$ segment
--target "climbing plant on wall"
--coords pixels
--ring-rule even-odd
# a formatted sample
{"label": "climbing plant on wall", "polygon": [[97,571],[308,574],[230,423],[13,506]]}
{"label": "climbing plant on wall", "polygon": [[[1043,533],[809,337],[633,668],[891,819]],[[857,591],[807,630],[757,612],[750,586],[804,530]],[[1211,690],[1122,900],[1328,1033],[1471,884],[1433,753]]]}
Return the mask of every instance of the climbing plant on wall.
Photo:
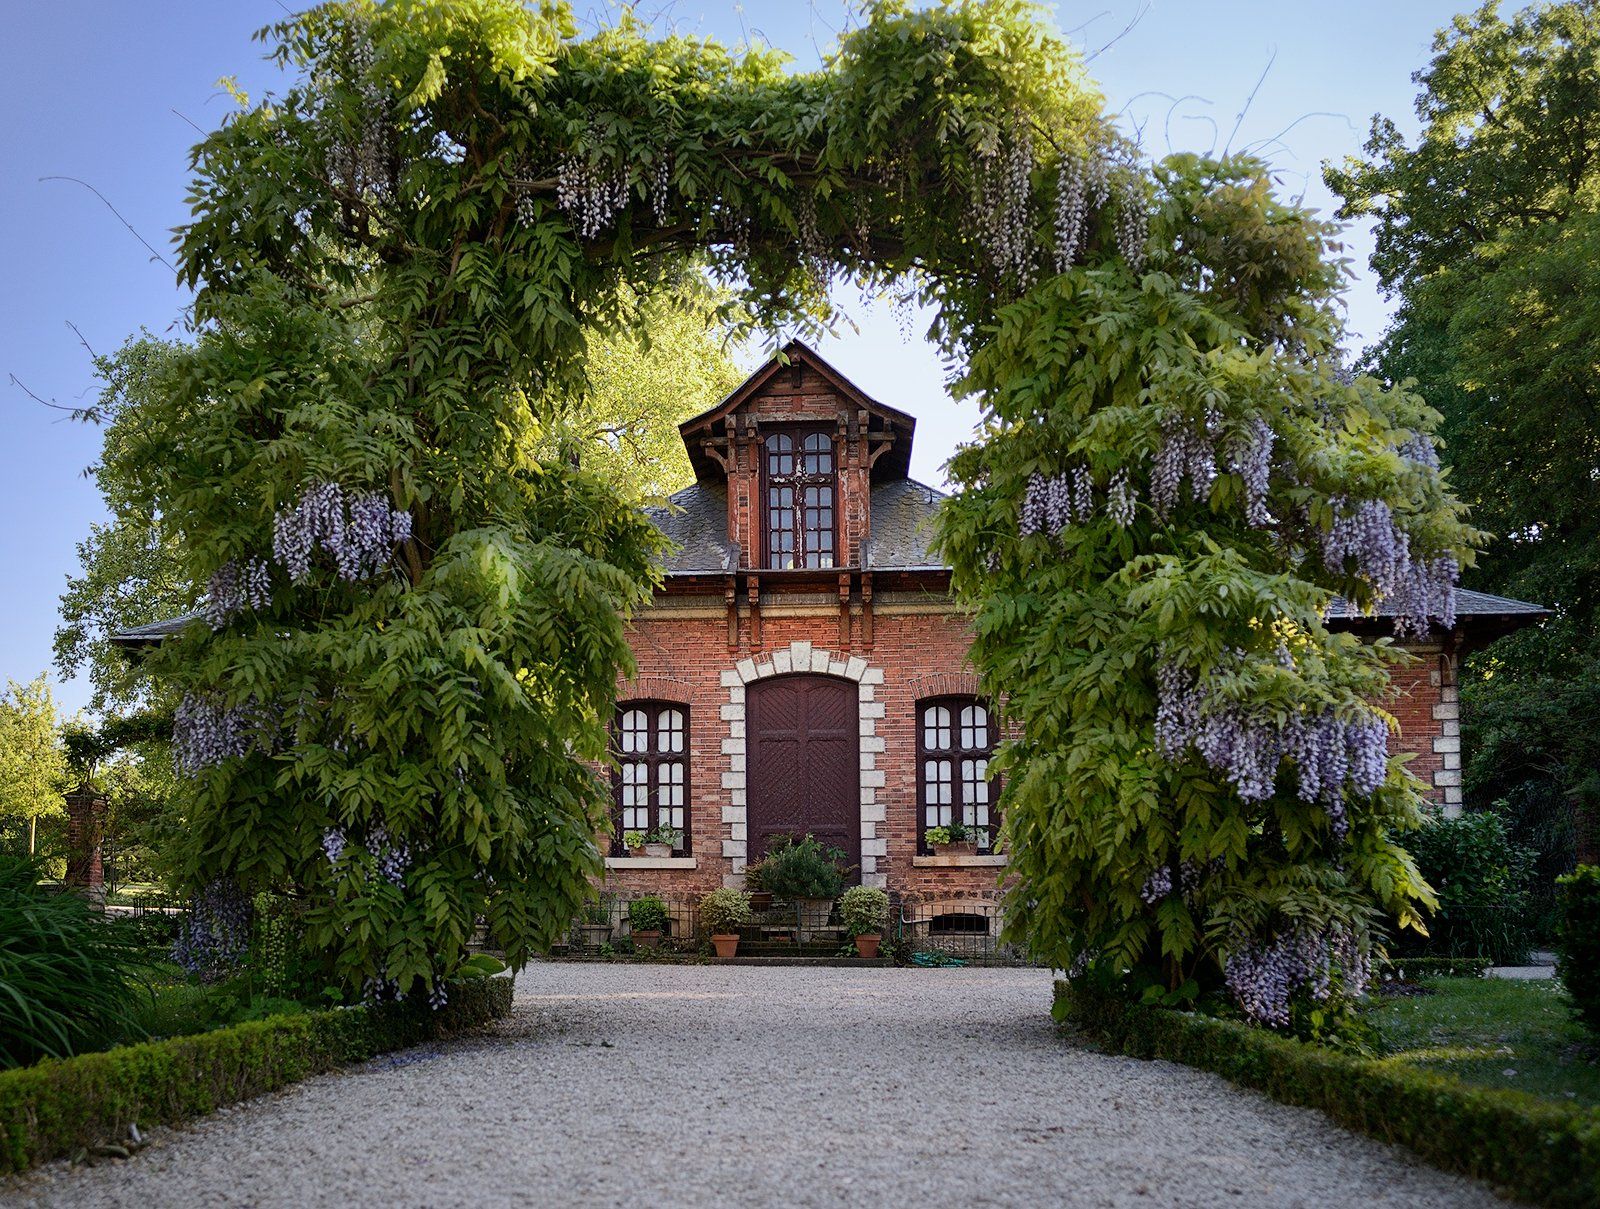
{"label": "climbing plant on wall", "polygon": [[[1433,465],[1420,403],[1335,379],[1324,231],[1271,199],[1258,166],[1175,161],[1153,176],[1111,129],[1075,58],[1025,3],[977,0],[916,12],[893,0],[873,4],[820,71],[792,74],[775,52],[648,36],[632,19],[581,40],[565,5],[492,0],[353,1],[320,6],[268,32],[300,82],[287,94],[246,105],[195,150],[194,220],[181,234],[182,276],[196,288],[194,348],[170,367],[170,401],[118,455],[209,588],[207,616],[158,658],[185,694],[173,740],[192,793],[189,878],[298,888],[313,904],[312,935],[350,984],[413,993],[453,970],[477,915],[516,961],[564,929],[598,868],[604,789],[584,761],[600,758],[615,675],[628,664],[622,618],[649,592],[660,539],[615,491],[541,444],[548,425],[586,391],[584,348],[689,272],[706,271],[762,330],[810,330],[828,322],[827,283],[838,274],[932,304],[936,337],[988,411],[985,433],[955,464],[965,492],[944,523],[961,590],[979,609],[979,664],[1029,732],[1010,752],[1015,925],[1041,955],[1065,961],[1088,949],[1140,957],[1163,936],[1175,962],[1254,954],[1282,934],[1360,943],[1361,903],[1403,908],[1420,890],[1382,828],[1415,815],[1412,787],[1377,754],[1380,720],[1356,700],[1382,682],[1384,652],[1327,635],[1317,613],[1335,588],[1360,603],[1397,592],[1423,612],[1448,609],[1450,567],[1471,543]],[[1302,792],[1260,793],[1274,743],[1326,754]],[[1156,887],[1164,868],[1187,887],[1187,861],[1202,868],[1206,911]],[[1234,725],[1241,755],[1217,755],[1217,720]],[[1087,694],[1089,666],[1109,685]]]}

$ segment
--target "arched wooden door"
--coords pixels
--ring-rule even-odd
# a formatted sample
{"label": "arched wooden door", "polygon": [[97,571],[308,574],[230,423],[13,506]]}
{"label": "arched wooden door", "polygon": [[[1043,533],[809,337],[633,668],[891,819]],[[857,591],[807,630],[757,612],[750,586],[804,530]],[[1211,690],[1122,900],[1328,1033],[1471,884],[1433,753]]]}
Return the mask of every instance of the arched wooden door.
{"label": "arched wooden door", "polygon": [[747,687],[747,786],[748,860],[758,861],[774,837],[813,835],[826,846],[842,849],[853,866],[860,862],[860,812],[858,693],[855,683],[822,675],[789,675],[751,682]]}

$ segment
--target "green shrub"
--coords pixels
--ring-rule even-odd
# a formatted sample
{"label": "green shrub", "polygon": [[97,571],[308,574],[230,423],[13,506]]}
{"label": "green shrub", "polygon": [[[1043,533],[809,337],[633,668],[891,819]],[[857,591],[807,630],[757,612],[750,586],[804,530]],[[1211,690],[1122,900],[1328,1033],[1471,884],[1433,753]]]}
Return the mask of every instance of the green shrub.
{"label": "green shrub", "polygon": [[140,1044],[0,1073],[0,1172],[14,1171],[124,1136],[129,1125],[172,1125],[336,1067],[505,1016],[510,1008],[513,985],[508,978],[475,978],[449,985],[449,1006],[431,1013],[420,995],[401,1005],[347,1008],[275,1017],[202,1034]]}
{"label": "green shrub", "polygon": [[1473,1088],[1446,1077],[1333,1050],[1231,1021],[1138,1005],[1078,981],[1056,983],[1056,1014],[1113,1049],[1139,1058],[1161,1058],[1214,1072],[1289,1104],[1319,1109],[1337,1122],[1387,1142],[1406,1145],[1436,1165],[1493,1183],[1524,1199],[1560,1207],[1590,1207],[1600,1202],[1600,1112],[1517,1092]]}
{"label": "green shrub", "polygon": [[1600,866],[1584,865],[1557,881],[1560,907],[1557,938],[1558,957],[1557,972],[1579,1019],[1591,1033],[1600,1036]]}
{"label": "green shrub", "polygon": [[1453,958],[1420,956],[1414,957],[1397,956],[1384,959],[1379,966],[1380,974],[1384,977],[1396,977],[1410,980],[1440,977],[1483,977],[1493,963],[1488,958],[1468,957]]}
{"label": "green shrub", "polygon": [[840,912],[842,921],[850,936],[882,934],[887,919],[889,904],[888,896],[883,890],[875,887],[855,886],[846,891],[840,901]]}
{"label": "green shrub", "polygon": [[1428,921],[1429,935],[1425,940],[1411,932],[1401,933],[1396,946],[1401,953],[1446,957],[1488,957],[1493,964],[1512,965],[1525,963],[1533,940],[1534,919],[1530,909],[1529,891],[1533,854],[1511,842],[1503,819],[1495,813],[1471,812],[1452,818],[1436,818],[1403,837],[1403,844],[1439,897],[1439,908]]}
{"label": "green shrub", "polygon": [[0,1069],[26,1065],[44,1057],[65,1057],[121,1039],[135,1026],[134,1012],[143,989],[140,978],[146,955],[141,941],[131,930],[92,911],[82,896],[38,885],[39,866],[26,857],[0,856]]}
{"label": "green shrub", "polygon": [[741,891],[725,887],[710,892],[701,899],[699,906],[699,918],[701,924],[710,935],[725,935],[736,932],[750,920],[752,912],[749,895]]}
{"label": "green shrub", "polygon": [[838,849],[827,849],[810,834],[799,840],[783,836],[772,843],[762,861],[747,872],[747,884],[783,899],[832,899],[838,897],[844,885],[846,855]]}
{"label": "green shrub", "polygon": [[628,910],[630,929],[635,933],[643,931],[665,931],[667,927],[668,915],[665,904],[661,898],[654,896],[645,896],[632,900],[629,904]]}

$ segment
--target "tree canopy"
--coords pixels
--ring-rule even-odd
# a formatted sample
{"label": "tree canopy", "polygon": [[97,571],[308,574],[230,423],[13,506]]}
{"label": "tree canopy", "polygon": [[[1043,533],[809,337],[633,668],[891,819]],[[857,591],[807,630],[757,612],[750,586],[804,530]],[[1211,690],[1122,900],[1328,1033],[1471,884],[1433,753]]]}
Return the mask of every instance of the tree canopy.
{"label": "tree canopy", "polygon": [[1416,784],[1384,757],[1385,719],[1360,699],[1381,689],[1392,651],[1328,633],[1320,614],[1336,591],[1363,607],[1387,596],[1407,625],[1449,619],[1455,571],[1476,541],[1435,466],[1429,410],[1410,394],[1339,376],[1327,230],[1274,199],[1261,164],[1174,158],[1153,173],[1111,128],[1075,54],[1019,0],[963,0],[915,12],[899,0],[873,2],[820,71],[791,73],[778,53],[678,37],[650,40],[633,18],[581,39],[565,5],[494,0],[352,0],[311,9],[268,34],[298,85],[240,110],[196,148],[192,222],[181,233],[182,277],[196,289],[197,340],[167,367],[158,405],[116,456],[132,500],[160,516],[206,600],[207,618],[160,652],[159,671],[181,690],[173,743],[189,784],[188,879],[293,886],[310,900],[313,937],[350,984],[418,991],[455,969],[478,915],[515,961],[563,932],[599,870],[606,795],[597,774],[617,675],[630,667],[623,622],[656,582],[662,538],[600,472],[549,453],[550,434],[592,386],[590,349],[702,264],[757,330],[803,332],[828,323],[831,278],[910,289],[934,309],[933,335],[985,409],[984,431],[953,467],[962,490],[942,526],[961,594],[978,610],[977,664],[1027,736],[1006,749],[1005,840],[1020,876],[1012,925],[1041,958],[1156,964],[1170,981],[1223,976],[1254,1017],[1275,1024],[1291,990],[1326,995],[1330,967],[1359,983],[1373,899],[1404,919],[1426,891],[1388,831],[1417,821]]}
{"label": "tree canopy", "polygon": [[1469,744],[1468,792],[1481,804],[1506,796],[1539,819],[1528,840],[1546,842],[1551,829],[1546,800],[1570,798],[1599,808],[1600,660],[1600,517],[1593,506],[1600,455],[1600,292],[1594,267],[1600,263],[1600,5],[1588,1],[1538,5],[1503,17],[1494,3],[1457,18],[1435,38],[1433,60],[1416,75],[1421,132],[1413,146],[1382,116],[1375,120],[1364,158],[1327,170],[1328,184],[1345,200],[1341,214],[1376,219],[1375,272],[1400,299],[1395,321],[1368,358],[1373,371],[1394,382],[1412,381],[1438,410],[1453,483],[1473,509],[1474,520],[1498,535],[1493,551],[1467,581],[1473,586],[1541,603],[1555,611],[1550,623],[1503,640],[1471,662],[1464,693]]}
{"label": "tree canopy", "polygon": [[65,813],[62,796],[66,788],[67,766],[60,733],[57,710],[46,676],[42,674],[26,685],[11,681],[0,695],[0,830],[12,833],[8,838],[15,844],[18,825]]}

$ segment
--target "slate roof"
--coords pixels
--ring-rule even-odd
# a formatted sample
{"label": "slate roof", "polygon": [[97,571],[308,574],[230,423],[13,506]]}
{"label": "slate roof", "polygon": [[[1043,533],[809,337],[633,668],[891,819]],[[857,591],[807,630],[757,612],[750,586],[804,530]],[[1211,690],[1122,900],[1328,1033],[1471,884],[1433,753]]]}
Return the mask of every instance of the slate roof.
{"label": "slate roof", "polygon": [[667,537],[681,548],[667,557],[666,570],[669,575],[727,572],[735,570],[738,564],[737,545],[729,540],[727,534],[727,499],[725,485],[706,482],[698,482],[668,497],[670,506],[652,506],[645,509],[646,515]]}
{"label": "slate roof", "polygon": [[[944,493],[910,479],[900,479],[874,485],[870,498],[872,532],[862,552],[866,568],[876,570],[944,570],[948,566],[928,550],[932,537],[932,517]],[[645,514],[681,549],[668,556],[665,569],[669,576],[732,572],[738,567],[738,546],[727,538],[726,487],[701,481],[672,495],[667,506],[648,507]]]}
{"label": "slate roof", "polygon": [[[1548,610],[1536,604],[1467,589],[1457,589],[1456,606],[1458,616],[1524,618],[1531,621],[1548,614]],[[1369,617],[1351,606],[1341,598],[1334,598],[1328,612],[1329,620],[1359,621]],[[1380,602],[1375,609],[1375,617],[1393,617],[1393,612]]]}
{"label": "slate roof", "polygon": [[180,632],[191,623],[202,616],[202,610],[195,609],[173,617],[159,620],[145,625],[133,627],[113,633],[108,637],[111,643],[120,646],[135,648],[160,644],[164,639]]}
{"label": "slate roof", "polygon": [[870,499],[870,535],[863,545],[863,564],[870,569],[949,569],[943,559],[929,552],[933,534],[933,517],[945,495],[936,489],[908,478],[885,482],[872,487]]}

